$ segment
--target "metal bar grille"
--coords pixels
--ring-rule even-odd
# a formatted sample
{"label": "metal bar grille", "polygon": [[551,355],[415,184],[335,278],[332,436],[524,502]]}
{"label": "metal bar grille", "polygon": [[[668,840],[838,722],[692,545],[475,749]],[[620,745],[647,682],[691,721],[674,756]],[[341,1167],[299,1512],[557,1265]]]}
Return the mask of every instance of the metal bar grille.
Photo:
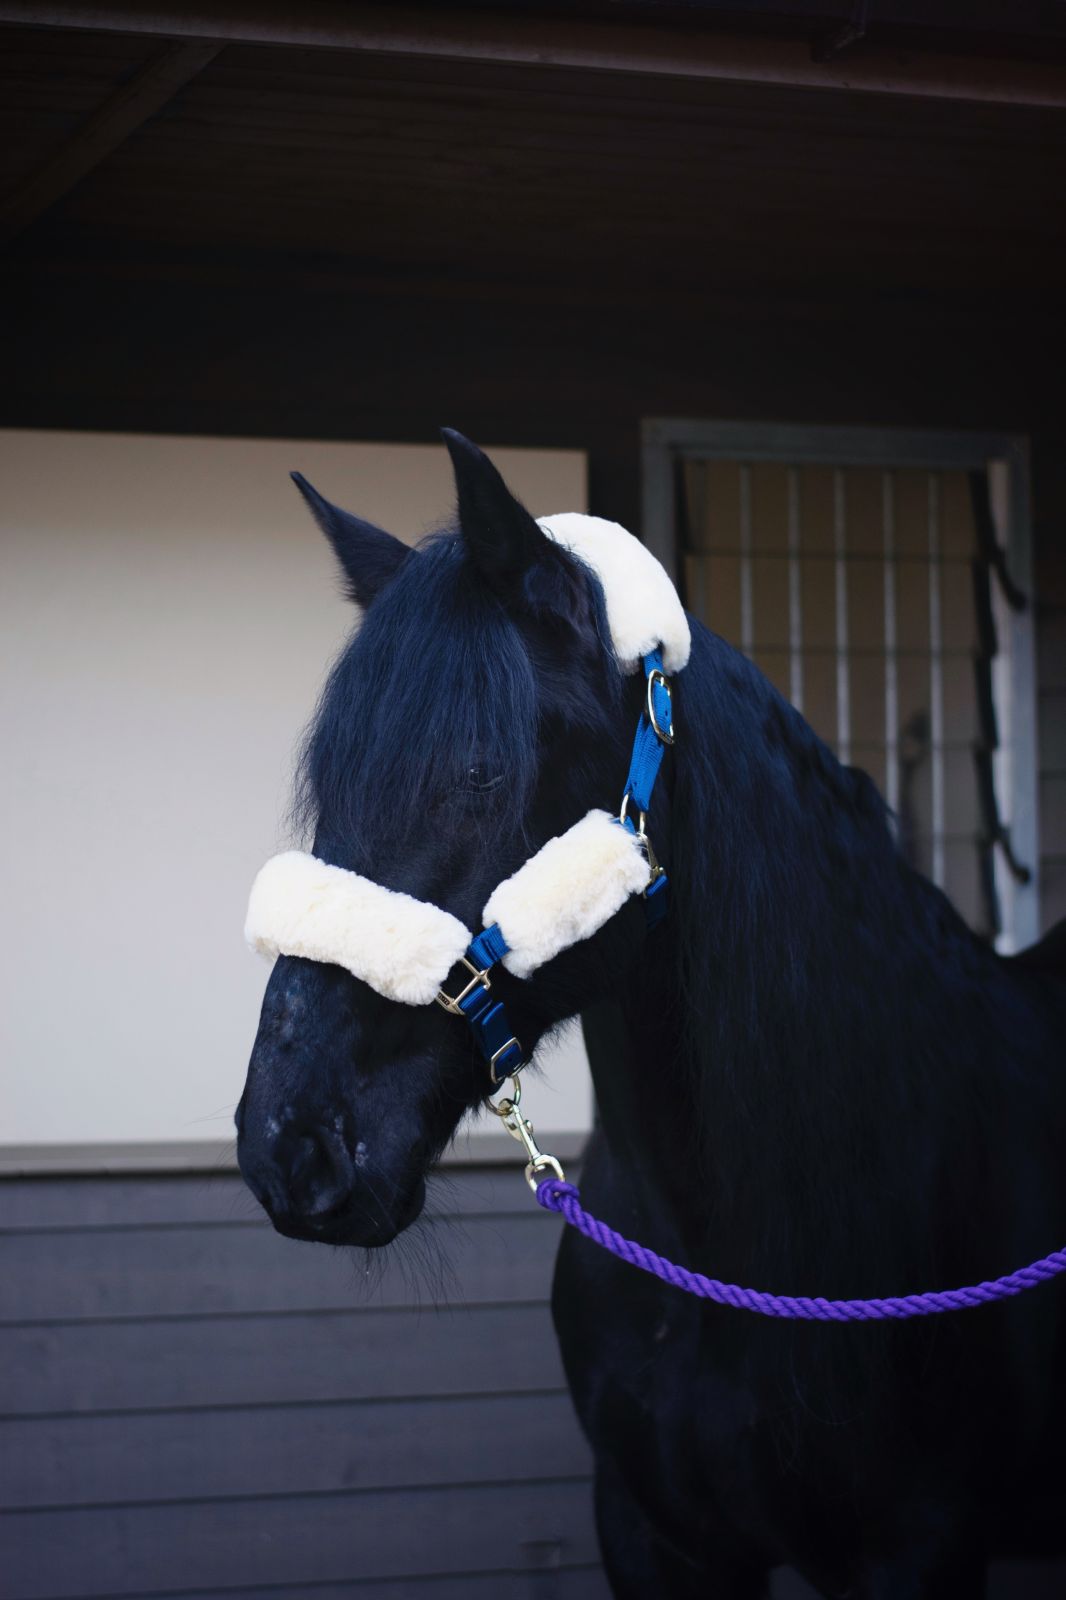
{"label": "metal bar grille", "polygon": [[851,759],[851,715],[848,649],[848,596],[846,556],[847,550],[847,513],[844,471],[836,467],[833,473],[833,529],[835,560],[836,693],[837,705],[837,752],[841,761],[848,763]]}
{"label": "metal bar grille", "polygon": [[[643,423],[645,535],[670,572],[680,577],[690,609],[750,656],[828,744],[875,779],[895,813],[900,849],[919,870],[937,879],[972,925],[989,934],[985,787],[990,756],[998,815],[1023,862],[1037,859],[1035,704],[1032,613],[998,605],[1003,583],[1027,593],[1032,583],[1026,441],[1008,435],[655,418]],[[981,625],[973,580],[983,535],[962,505],[975,473],[988,482],[1007,568],[993,588],[996,627]],[[1036,875],[1021,881],[1008,871],[998,899],[1004,913],[998,948],[1016,949],[1038,936],[1039,898]],[[990,680],[1001,743],[989,752],[979,685]],[[997,887],[1006,869],[995,852]]]}
{"label": "metal bar grille", "polygon": [[900,799],[899,760],[899,732],[896,598],[895,479],[891,470],[882,473],[883,595],[884,664],[885,796],[894,818],[898,811]]}
{"label": "metal bar grille", "polygon": [[801,553],[801,522],[799,473],[795,467],[788,467],[787,473],[788,515],[789,609],[789,672],[790,698],[794,706],[802,713],[804,680]]}
{"label": "metal bar grille", "polygon": [[740,469],[739,506],[741,635],[740,642],[745,654],[752,654],[754,645],[754,604],[752,574],[752,478],[750,465],[742,465]]}
{"label": "metal bar grille", "polygon": [[943,888],[945,881],[945,793],[943,673],[941,654],[943,645],[942,624],[940,494],[940,481],[938,473],[929,473],[928,478],[929,641],[929,670],[932,843],[931,876],[937,885]]}
{"label": "metal bar grille", "polygon": [[980,648],[975,622],[971,567],[976,548],[966,472],[924,467],[863,466],[794,460],[724,460],[686,460],[681,480],[688,519],[683,565],[688,603],[703,619],[748,654],[845,762],[868,770],[886,797],[905,856],[949,894],[982,927],[976,746],[980,736],[973,666]]}

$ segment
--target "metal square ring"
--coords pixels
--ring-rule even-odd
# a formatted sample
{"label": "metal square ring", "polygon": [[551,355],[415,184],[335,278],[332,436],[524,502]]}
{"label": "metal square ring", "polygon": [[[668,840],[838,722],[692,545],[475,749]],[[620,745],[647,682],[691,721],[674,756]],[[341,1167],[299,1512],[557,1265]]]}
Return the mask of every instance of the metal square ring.
{"label": "metal square ring", "polygon": [[[646,709],[649,722],[653,730],[662,743],[669,745],[674,744],[672,689],[670,682],[660,669],[655,668],[647,676],[647,687]],[[670,717],[669,728],[665,729],[660,725],[656,713],[654,701],[654,689],[656,684],[666,693],[670,708]]]}
{"label": "metal square ring", "polygon": [[[512,1036],[506,1043],[493,1053],[489,1061],[491,1081],[496,1088],[501,1082],[505,1082],[510,1073],[505,1072],[503,1077],[497,1076],[496,1065],[500,1058],[506,1054],[513,1046],[518,1050],[520,1057],[522,1053],[522,1047],[517,1038]],[[519,1071],[524,1062],[516,1068],[511,1069],[511,1073]]]}

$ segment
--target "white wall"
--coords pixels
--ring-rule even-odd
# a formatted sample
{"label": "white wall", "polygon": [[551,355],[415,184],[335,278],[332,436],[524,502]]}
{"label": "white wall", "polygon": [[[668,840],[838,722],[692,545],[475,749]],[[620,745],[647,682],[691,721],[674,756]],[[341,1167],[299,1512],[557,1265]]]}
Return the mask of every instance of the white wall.
{"label": "white wall", "polygon": [[[0,431],[0,612],[4,898],[0,925],[0,1142],[25,1144],[226,1139],[242,1082],[268,968],[244,949],[240,931],[249,884],[262,859],[288,842],[284,823],[294,750],[331,660],[354,617],[338,596],[333,559],[286,473],[299,467],[324,494],[412,541],[448,517],[455,493],[444,448]],[[498,449],[492,455],[518,494],[538,513],[585,508],[585,461],[579,453]],[[537,1126],[545,1130],[587,1127],[590,1105],[587,1071],[571,1050],[533,1097]]]}

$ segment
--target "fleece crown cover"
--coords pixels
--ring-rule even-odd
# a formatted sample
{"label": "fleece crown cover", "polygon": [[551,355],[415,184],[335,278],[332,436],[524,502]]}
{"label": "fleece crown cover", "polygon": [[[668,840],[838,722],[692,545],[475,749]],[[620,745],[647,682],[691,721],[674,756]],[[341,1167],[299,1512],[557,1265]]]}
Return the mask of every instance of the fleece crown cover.
{"label": "fleece crown cover", "polygon": [[676,590],[662,565],[639,540],[617,523],[580,513],[562,513],[539,519],[541,528],[593,570],[603,589],[614,651],[623,672],[635,673],[645,655],[661,644],[666,673],[676,673],[688,663],[691,645],[690,627]]}

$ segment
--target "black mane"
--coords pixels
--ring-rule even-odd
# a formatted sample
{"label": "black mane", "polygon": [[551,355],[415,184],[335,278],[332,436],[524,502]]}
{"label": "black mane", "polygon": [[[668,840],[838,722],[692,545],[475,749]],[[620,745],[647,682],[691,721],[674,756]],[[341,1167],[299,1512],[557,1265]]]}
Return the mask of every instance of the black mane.
{"label": "black mane", "polygon": [[[1042,1233],[1011,1244],[1007,1204],[983,1235],[973,1229],[975,1202],[997,1170],[1008,1171],[1019,1120],[1030,1143],[1050,1088],[1041,1074],[1034,1011],[1003,960],[968,928],[944,895],[907,865],[896,848],[886,807],[866,774],[843,766],[751,663],[695,623],[692,660],[678,681],[678,738],[672,827],[679,1000],[685,1019],[683,1049],[701,1131],[700,1166],[726,1232],[746,1240],[745,1273],[758,1270],[775,1290],[843,1296],[917,1290],[944,1279],[943,1239],[969,1240],[978,1274],[1005,1269],[1053,1245]],[[751,1257],[752,1222],[764,1218],[759,1260]]]}

